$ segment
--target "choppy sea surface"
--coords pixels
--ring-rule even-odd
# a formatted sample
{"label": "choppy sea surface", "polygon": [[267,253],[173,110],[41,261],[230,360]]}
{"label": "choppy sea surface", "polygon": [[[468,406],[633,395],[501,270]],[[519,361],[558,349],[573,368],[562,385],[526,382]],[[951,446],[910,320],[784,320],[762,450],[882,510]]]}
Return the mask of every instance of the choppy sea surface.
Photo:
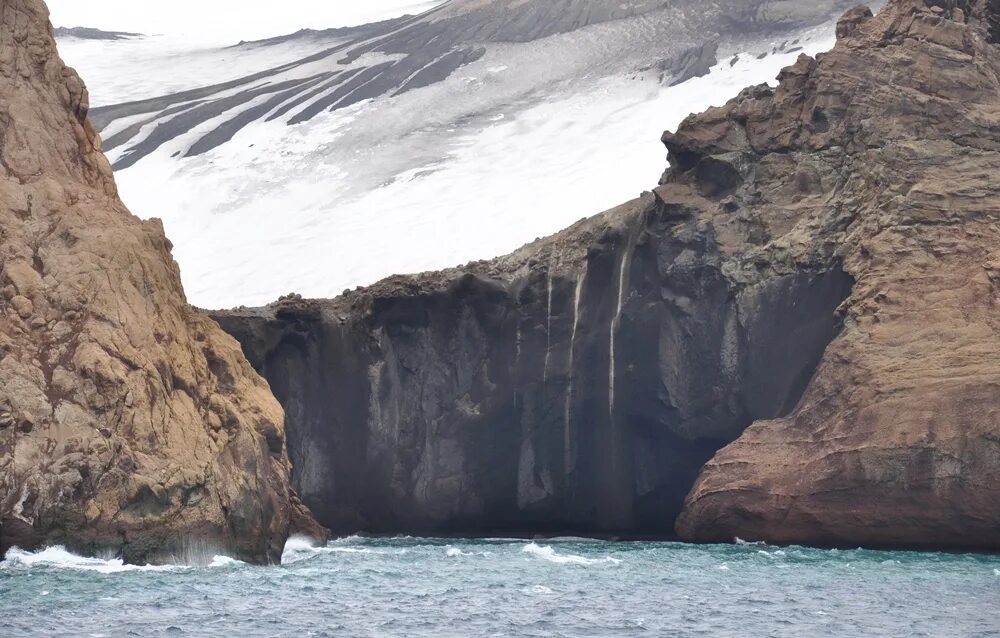
{"label": "choppy sea surface", "polygon": [[521,540],[371,539],[352,537],[316,549],[293,539],[280,566],[255,567],[218,556],[207,566],[135,567],[117,561],[81,558],[55,547],[34,554],[12,549],[0,564],[0,636],[214,636],[346,636],[464,637],[482,636],[787,636],[791,637],[860,636],[1000,636],[1000,557],[987,555],[827,550],[756,545],[706,546],[646,542],[626,543],[565,539],[530,542]]}

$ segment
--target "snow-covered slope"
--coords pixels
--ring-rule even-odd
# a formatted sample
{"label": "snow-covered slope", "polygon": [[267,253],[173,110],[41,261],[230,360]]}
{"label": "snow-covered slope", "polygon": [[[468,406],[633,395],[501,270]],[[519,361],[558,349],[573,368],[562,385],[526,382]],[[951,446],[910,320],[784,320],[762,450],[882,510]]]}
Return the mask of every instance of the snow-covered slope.
{"label": "snow-covered slope", "polygon": [[134,65],[98,62],[81,47],[62,51],[91,83],[96,120],[116,165],[123,198],[138,214],[163,218],[193,303],[213,307],[262,304],[292,290],[310,296],[332,296],[391,274],[440,268],[500,254],[653,187],[665,163],[658,135],[691,112],[725,101],[745,85],[768,81],[802,52],[815,53],[832,45],[833,18],[846,3],[829,0],[784,1],[604,0],[451,0],[422,15],[354,29],[313,32],[225,49],[203,49],[175,55],[151,47],[140,81],[113,80],[137,75]]}

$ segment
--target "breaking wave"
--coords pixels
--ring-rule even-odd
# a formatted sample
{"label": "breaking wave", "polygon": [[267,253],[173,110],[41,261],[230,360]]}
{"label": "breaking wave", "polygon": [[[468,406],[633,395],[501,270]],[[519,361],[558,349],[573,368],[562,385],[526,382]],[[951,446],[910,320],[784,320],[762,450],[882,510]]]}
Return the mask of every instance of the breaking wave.
{"label": "breaking wave", "polygon": [[620,560],[609,556],[598,558],[589,558],[573,554],[559,554],[550,546],[541,546],[533,542],[523,547],[523,552],[553,563],[560,564],[585,565],[592,565],[602,563],[619,564]]}
{"label": "breaking wave", "polygon": [[182,565],[164,565],[160,566],[146,565],[141,566],[126,564],[119,558],[110,559],[92,558],[85,557],[69,552],[64,546],[52,546],[36,552],[30,552],[14,547],[9,550],[0,565],[0,569],[5,570],[27,569],[40,568],[81,570],[108,574],[137,571],[173,571],[190,568]]}
{"label": "breaking wave", "polygon": [[748,541],[743,539],[739,537],[734,537],[734,544],[738,546],[767,546],[767,543],[762,541]]}
{"label": "breaking wave", "polygon": [[226,556],[218,555],[213,557],[212,561],[207,566],[213,568],[228,567],[246,566],[245,562]]}

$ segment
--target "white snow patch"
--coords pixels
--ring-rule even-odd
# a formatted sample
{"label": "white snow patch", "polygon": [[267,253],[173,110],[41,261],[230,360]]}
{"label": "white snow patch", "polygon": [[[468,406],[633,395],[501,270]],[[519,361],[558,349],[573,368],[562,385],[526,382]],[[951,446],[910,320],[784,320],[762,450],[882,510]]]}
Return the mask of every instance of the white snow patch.
{"label": "white snow patch", "polygon": [[[264,304],[294,290],[308,297],[330,297],[393,274],[434,270],[503,254],[626,200],[655,185],[666,164],[659,138],[664,128],[674,129],[687,114],[726,102],[745,86],[770,81],[800,52],[758,59],[744,54],[732,67],[727,59],[706,75],[673,87],[619,78],[577,83],[569,93],[555,93],[541,103],[515,114],[485,111],[483,127],[449,141],[441,159],[410,166],[373,189],[358,187],[364,176],[327,151],[373,109],[382,115],[364,124],[369,128],[394,121],[386,113],[432,113],[434,108],[447,109],[447,103],[421,104],[427,95],[420,91],[322,116],[300,126],[258,122],[242,130],[232,142],[201,156],[178,161],[169,157],[186,143],[169,144],[117,176],[123,199],[137,215],[163,218],[191,302],[204,308]],[[398,143],[391,135],[374,136],[370,145],[357,144],[365,137],[352,134],[348,159],[360,166],[389,161]],[[806,53],[816,53],[832,46],[832,36],[806,42]],[[478,92],[483,79],[449,78]],[[413,135],[428,135],[429,144],[443,138],[418,130]]]}

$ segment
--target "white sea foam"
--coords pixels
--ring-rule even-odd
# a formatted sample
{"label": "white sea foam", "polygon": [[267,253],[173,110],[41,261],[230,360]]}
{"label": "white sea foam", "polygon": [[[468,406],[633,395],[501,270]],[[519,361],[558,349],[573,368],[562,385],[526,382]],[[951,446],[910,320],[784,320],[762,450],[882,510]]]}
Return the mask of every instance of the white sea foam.
{"label": "white sea foam", "polygon": [[286,542],[283,552],[281,562],[285,564],[296,562],[312,556],[316,554],[319,548],[313,539],[303,536],[291,536]]}
{"label": "white sea foam", "polygon": [[611,557],[604,557],[597,559],[585,558],[587,557],[571,554],[559,554],[550,546],[541,546],[535,543],[531,543],[523,547],[523,552],[548,561],[559,564],[588,565],[603,563],[619,564],[621,560]]}
{"label": "white sea foam", "polygon": [[552,589],[546,586],[542,585],[536,585],[529,588],[523,588],[521,591],[526,594],[533,595],[550,595],[554,593]]}
{"label": "white sea foam", "polygon": [[[361,554],[382,553],[369,548],[359,547],[340,546],[333,544],[339,541],[334,541],[330,544],[326,546],[315,546],[310,543],[296,542],[292,544],[290,540],[286,545],[282,558],[282,564],[290,564],[304,560],[314,556],[327,554]],[[405,549],[396,553],[405,553]]]}
{"label": "white sea foam", "polygon": [[221,555],[218,555],[213,557],[212,561],[207,565],[212,568],[242,566],[247,564],[231,557]]}
{"label": "white sea foam", "polygon": [[474,554],[466,552],[458,548],[453,547],[449,546],[447,549],[446,554],[448,557],[452,557],[473,556]]}
{"label": "white sea foam", "polygon": [[364,540],[364,538],[358,535],[353,535],[339,538],[333,540],[328,544],[335,545],[345,545],[354,544]]}
{"label": "white sea foam", "polygon": [[312,551],[318,544],[311,538],[304,536],[290,536],[286,542],[285,547],[285,552]]}
{"label": "white sea foam", "polygon": [[1000,569],[994,569],[993,571],[996,576],[1000,577]]}
{"label": "white sea foam", "polygon": [[187,568],[182,566],[174,565],[153,566],[149,565],[142,566],[125,564],[123,560],[117,558],[108,560],[96,558],[88,558],[71,553],[62,546],[52,546],[36,552],[28,552],[15,547],[9,550],[0,565],[0,569],[5,570],[24,568],[46,568],[69,569],[91,571],[106,574],[135,571],[170,571]]}
{"label": "white sea foam", "polygon": [[734,537],[734,543],[738,546],[766,546],[766,543],[762,541],[748,541],[743,539],[739,537]]}

